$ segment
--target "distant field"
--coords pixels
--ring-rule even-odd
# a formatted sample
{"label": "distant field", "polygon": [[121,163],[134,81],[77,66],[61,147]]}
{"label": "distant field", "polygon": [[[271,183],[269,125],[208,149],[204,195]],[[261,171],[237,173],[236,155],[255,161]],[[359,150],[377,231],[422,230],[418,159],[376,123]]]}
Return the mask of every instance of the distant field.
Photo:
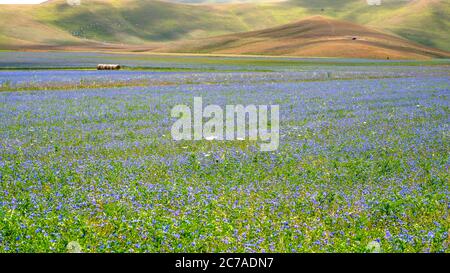
{"label": "distant field", "polygon": [[370,66],[395,67],[399,70],[406,69],[411,66],[450,66],[450,59],[412,60],[376,60],[370,59],[316,58],[281,57],[253,56],[238,56],[214,54],[187,54],[121,53],[99,53],[77,52],[0,52],[0,70],[23,69],[21,70],[44,69],[86,69],[95,70],[98,63],[117,63],[123,65],[126,70],[137,70],[141,69],[148,70],[168,69],[177,70],[197,70],[201,71],[214,70],[222,71],[245,70],[253,71],[268,70],[272,71],[301,70],[313,70],[318,67],[329,66],[334,70],[347,66],[365,67]]}
{"label": "distant field", "polygon": [[[0,252],[66,252],[69,242],[78,242],[84,252],[371,252],[370,244],[379,244],[381,252],[449,252],[449,150],[450,68],[448,60],[414,61],[382,61],[346,59],[319,59],[132,54],[0,52],[0,205]],[[169,132],[174,121],[170,116],[171,108],[178,104],[192,105],[194,96],[203,98],[205,104],[280,105],[280,147],[276,152],[262,153],[255,141],[173,141]],[[119,71],[92,71],[98,62],[126,64],[127,69]]]}

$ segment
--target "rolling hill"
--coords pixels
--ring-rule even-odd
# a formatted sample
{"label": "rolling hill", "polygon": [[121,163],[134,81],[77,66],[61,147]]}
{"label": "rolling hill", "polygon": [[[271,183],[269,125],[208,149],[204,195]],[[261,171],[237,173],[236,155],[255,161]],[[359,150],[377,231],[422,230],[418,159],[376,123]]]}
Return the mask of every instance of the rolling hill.
{"label": "rolling hill", "polygon": [[331,57],[386,59],[418,59],[450,57],[450,53],[413,43],[405,39],[345,21],[336,20],[321,16],[315,16],[297,22],[263,30],[226,35],[210,38],[201,39],[187,42],[176,43],[171,46],[158,49],[156,50],[164,52],[232,54],[273,55]]}
{"label": "rolling hill", "polygon": [[[68,6],[65,0],[52,0],[36,6],[1,5],[0,10],[0,49],[69,49],[78,48],[111,50],[116,49],[132,51],[161,48],[163,43],[219,36],[232,33],[248,32],[268,29],[300,20],[311,16],[318,15],[351,22],[375,29],[428,46],[450,51],[450,2],[443,0],[414,0],[408,1],[384,0],[380,6],[369,6],[365,0],[301,0],[258,2],[250,1],[243,3],[232,1],[222,4],[213,4],[209,2],[223,2],[212,0],[188,0],[166,1],[144,0],[84,0],[80,6]],[[179,3],[181,2],[206,2],[202,4]]]}

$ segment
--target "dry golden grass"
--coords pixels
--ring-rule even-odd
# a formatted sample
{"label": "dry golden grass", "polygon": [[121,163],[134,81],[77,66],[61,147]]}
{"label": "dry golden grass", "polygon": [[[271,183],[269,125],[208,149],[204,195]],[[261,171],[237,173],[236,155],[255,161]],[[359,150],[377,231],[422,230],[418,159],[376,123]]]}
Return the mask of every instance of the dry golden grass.
{"label": "dry golden grass", "polygon": [[450,57],[450,53],[411,42],[399,37],[352,23],[336,20],[321,16],[315,16],[297,22],[277,27],[256,31],[233,34],[210,38],[170,44],[157,48],[156,52],[182,52],[203,53],[236,54],[303,56],[384,59],[427,59],[441,57]]}

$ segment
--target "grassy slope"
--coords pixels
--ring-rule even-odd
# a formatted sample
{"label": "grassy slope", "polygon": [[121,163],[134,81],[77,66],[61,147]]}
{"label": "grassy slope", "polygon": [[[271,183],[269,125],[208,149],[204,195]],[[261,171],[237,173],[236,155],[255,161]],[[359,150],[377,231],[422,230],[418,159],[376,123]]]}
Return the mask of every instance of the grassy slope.
{"label": "grassy slope", "polygon": [[152,1],[138,1],[134,0],[116,1],[101,1],[95,0],[77,7],[70,7],[59,1],[55,1],[36,9],[35,13],[38,20],[65,30],[76,36],[89,39],[114,42],[139,43],[143,41],[166,41],[195,36],[199,32],[206,32],[210,35],[222,34],[247,29],[244,25],[233,22],[233,18],[226,14],[222,15],[210,7],[196,7],[189,5]]}
{"label": "grassy slope", "polygon": [[11,45],[19,46],[34,45],[38,44],[62,43],[67,42],[76,43],[80,41],[65,31],[38,21],[34,15],[30,12],[30,8],[26,6],[6,6],[6,8],[0,8],[0,47],[7,47]]}
{"label": "grassy slope", "polygon": [[245,20],[252,18],[263,17],[267,14],[276,21],[282,23],[296,21],[304,17],[315,15],[322,15],[352,22],[389,32],[422,44],[450,51],[450,35],[448,29],[450,29],[450,2],[443,0],[413,0],[409,1],[387,0],[383,0],[381,6],[368,6],[365,0],[293,0],[284,3],[266,4],[258,4],[258,11],[255,15],[255,8],[251,5],[234,5],[234,11],[240,15]]}
{"label": "grassy slope", "polygon": [[[223,34],[268,28],[298,20],[313,15],[319,14],[346,20],[389,31],[424,44],[450,50],[450,39],[448,34],[450,7],[445,1],[434,0],[394,1],[384,0],[383,5],[376,7],[367,5],[365,0],[292,0],[288,2],[277,3],[208,5],[188,5],[148,0],[98,0],[84,1],[81,6],[71,7],[61,0],[54,0],[44,5],[29,7],[5,6],[0,10],[0,47],[4,48],[31,45],[48,45],[75,44],[95,42],[109,42],[114,43],[137,44],[172,41],[189,38],[209,37]],[[9,28],[10,23],[18,26],[13,29]]]}
{"label": "grassy slope", "polygon": [[321,16],[314,16],[309,18],[293,23],[263,30],[226,35],[178,43],[168,47],[164,47],[157,50],[164,52],[193,52],[227,54],[279,55],[302,56],[331,57],[359,58],[394,59],[417,59],[443,57],[450,57],[450,53],[437,50],[413,43],[401,38],[352,23]]}

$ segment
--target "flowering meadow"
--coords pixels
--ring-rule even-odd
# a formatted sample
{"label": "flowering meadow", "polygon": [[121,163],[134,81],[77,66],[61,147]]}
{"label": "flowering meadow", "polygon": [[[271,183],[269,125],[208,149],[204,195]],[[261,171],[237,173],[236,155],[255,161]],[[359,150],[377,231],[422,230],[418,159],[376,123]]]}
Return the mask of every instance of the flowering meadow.
{"label": "flowering meadow", "polygon": [[[83,252],[368,252],[368,245],[378,244],[381,252],[450,252],[450,194],[449,190],[450,138],[450,66],[354,66],[318,65],[295,70],[290,66],[264,64],[265,72],[238,71],[242,64],[231,65],[221,71],[155,71],[9,70],[0,72],[0,252],[66,252],[69,243],[77,241]],[[254,141],[173,141],[169,132],[174,120],[170,115],[171,108],[178,104],[192,105],[193,97],[202,97],[205,104],[280,105],[280,147],[276,152],[262,153]]]}

